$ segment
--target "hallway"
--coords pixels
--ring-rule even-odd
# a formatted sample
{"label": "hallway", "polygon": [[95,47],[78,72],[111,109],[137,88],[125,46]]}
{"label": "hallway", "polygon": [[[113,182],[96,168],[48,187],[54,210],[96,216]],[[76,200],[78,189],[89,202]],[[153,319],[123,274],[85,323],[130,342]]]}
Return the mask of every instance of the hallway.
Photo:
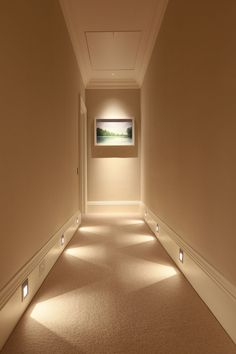
{"label": "hallway", "polygon": [[115,217],[87,216],[45,281],[1,352],[5,354],[73,353],[106,354],[120,353],[169,354],[235,354],[236,349],[234,344],[167,254],[144,222],[136,216]]}
{"label": "hallway", "polygon": [[0,348],[5,353],[83,353],[236,354],[236,236],[235,232],[236,198],[236,64],[236,1],[136,0],[14,0],[1,2],[0,21],[0,98],[0,223],[1,227],[0,268]]}

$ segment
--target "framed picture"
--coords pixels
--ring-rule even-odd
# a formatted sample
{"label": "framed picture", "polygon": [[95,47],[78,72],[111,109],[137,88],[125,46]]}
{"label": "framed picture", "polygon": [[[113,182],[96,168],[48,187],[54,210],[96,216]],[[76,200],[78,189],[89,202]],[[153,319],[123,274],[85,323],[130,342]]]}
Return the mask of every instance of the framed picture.
{"label": "framed picture", "polygon": [[114,119],[108,119],[96,118],[95,121],[94,137],[95,141],[95,145],[108,146],[130,146],[134,145],[135,134],[134,131],[134,118]]}

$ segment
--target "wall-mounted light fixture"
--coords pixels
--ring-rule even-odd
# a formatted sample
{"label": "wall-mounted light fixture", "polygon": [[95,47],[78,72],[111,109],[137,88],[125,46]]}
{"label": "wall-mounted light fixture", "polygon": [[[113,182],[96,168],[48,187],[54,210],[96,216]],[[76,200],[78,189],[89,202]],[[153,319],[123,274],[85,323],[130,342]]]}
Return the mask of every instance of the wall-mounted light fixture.
{"label": "wall-mounted light fixture", "polygon": [[160,229],[159,224],[156,224],[156,232],[159,233]]}
{"label": "wall-mounted light fixture", "polygon": [[24,301],[24,299],[28,296],[29,292],[29,288],[28,279],[26,279],[22,284],[22,292],[21,290],[22,294],[22,301]]}
{"label": "wall-mounted light fixture", "polygon": [[65,242],[65,238],[63,233],[61,236],[61,246],[63,246]]}
{"label": "wall-mounted light fixture", "polygon": [[184,253],[182,249],[179,249],[179,258],[180,262],[184,263],[183,262],[184,258]]}

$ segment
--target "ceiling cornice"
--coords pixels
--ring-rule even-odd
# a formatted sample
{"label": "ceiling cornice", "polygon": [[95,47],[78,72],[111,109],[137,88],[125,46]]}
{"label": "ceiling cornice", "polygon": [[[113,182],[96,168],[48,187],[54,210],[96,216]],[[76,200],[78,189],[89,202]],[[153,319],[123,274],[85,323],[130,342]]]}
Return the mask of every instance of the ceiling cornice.
{"label": "ceiling cornice", "polygon": [[86,64],[84,63],[83,58],[79,53],[80,53],[78,40],[76,35],[74,29],[70,16],[67,2],[63,0],[59,0],[66,24],[74,51],[75,56],[77,61],[85,89],[86,87],[89,79],[88,78],[88,73],[86,68]]}
{"label": "ceiling cornice", "polygon": [[160,29],[169,0],[160,0],[160,1],[155,12],[151,30],[150,33],[147,47],[145,53],[144,59],[141,68],[140,72],[137,79],[140,86],[141,87],[151,58],[152,54]]}

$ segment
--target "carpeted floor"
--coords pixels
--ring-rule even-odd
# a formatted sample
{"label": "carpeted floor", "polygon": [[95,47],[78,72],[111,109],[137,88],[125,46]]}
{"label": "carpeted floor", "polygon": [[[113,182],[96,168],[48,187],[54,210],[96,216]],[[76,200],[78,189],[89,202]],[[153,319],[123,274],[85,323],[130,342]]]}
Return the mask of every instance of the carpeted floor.
{"label": "carpeted floor", "polygon": [[88,217],[70,243],[56,264],[6,344],[2,353],[27,354],[81,353],[98,354],[128,353],[161,354],[236,354],[236,346],[171,260],[162,247],[143,222],[137,218]]}

